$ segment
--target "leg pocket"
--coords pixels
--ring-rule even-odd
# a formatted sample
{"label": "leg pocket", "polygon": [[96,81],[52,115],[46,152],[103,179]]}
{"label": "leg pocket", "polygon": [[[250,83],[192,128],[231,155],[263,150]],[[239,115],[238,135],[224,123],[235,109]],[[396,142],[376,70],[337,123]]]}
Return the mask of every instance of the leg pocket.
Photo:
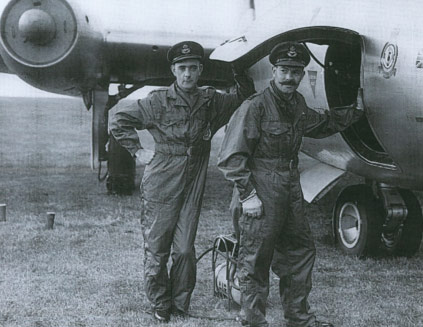
{"label": "leg pocket", "polygon": [[243,246],[248,248],[255,247],[253,246],[263,239],[264,235],[262,227],[263,227],[264,217],[256,218],[242,214],[240,218],[239,225],[241,236],[240,246]]}

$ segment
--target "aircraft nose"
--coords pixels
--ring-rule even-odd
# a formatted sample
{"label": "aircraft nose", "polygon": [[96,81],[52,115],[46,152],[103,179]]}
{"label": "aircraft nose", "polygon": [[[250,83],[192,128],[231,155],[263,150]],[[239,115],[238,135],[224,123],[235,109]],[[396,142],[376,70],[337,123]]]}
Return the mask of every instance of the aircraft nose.
{"label": "aircraft nose", "polygon": [[54,19],[46,12],[42,10],[38,9],[31,9],[24,12],[21,16],[18,23],[19,32],[21,36],[25,38],[25,42],[30,42],[36,45],[45,45],[49,43],[55,36],[56,32],[56,25]]}

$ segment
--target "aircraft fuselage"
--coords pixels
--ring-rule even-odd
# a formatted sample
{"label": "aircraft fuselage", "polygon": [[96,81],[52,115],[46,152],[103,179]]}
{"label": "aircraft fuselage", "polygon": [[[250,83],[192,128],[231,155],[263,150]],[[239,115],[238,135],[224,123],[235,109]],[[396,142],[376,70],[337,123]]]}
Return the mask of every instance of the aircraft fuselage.
{"label": "aircraft fuselage", "polygon": [[423,105],[423,29],[421,23],[422,4],[416,1],[409,1],[405,3],[378,1],[331,1],[311,2],[285,1],[267,11],[262,11],[257,19],[244,34],[242,38],[235,38],[215,50],[211,58],[227,61],[238,60],[252,65],[251,72],[258,90],[264,88],[271,78],[271,68],[266,56],[274,45],[285,40],[295,40],[306,43],[324,69],[314,59],[305,69],[306,74],[299,89],[305,97],[309,107],[319,110],[327,110],[333,107],[352,104],[356,98],[358,87],[363,88],[366,116],[367,120],[342,133],[320,140],[304,139],[302,151],[321,161],[338,168],[356,173],[371,180],[388,183],[395,186],[419,190],[423,190]]}

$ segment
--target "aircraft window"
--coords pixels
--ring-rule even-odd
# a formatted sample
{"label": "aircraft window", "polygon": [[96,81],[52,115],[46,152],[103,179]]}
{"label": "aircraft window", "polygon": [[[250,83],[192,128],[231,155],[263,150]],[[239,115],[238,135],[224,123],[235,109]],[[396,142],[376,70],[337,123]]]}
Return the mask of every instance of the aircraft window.
{"label": "aircraft window", "polygon": [[324,64],[319,61],[315,55],[314,55],[305,42],[301,43],[305,46],[308,52],[315,62],[319,65],[324,69],[326,68]]}

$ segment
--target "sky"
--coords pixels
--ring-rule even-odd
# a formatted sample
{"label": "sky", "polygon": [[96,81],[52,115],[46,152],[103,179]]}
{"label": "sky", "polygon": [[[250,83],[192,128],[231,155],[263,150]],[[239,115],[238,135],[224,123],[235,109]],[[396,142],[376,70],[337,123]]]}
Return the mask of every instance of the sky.
{"label": "sky", "polygon": [[0,97],[66,97],[61,95],[60,95],[43,91],[33,87],[24,82],[15,75],[9,74],[0,73]]}

